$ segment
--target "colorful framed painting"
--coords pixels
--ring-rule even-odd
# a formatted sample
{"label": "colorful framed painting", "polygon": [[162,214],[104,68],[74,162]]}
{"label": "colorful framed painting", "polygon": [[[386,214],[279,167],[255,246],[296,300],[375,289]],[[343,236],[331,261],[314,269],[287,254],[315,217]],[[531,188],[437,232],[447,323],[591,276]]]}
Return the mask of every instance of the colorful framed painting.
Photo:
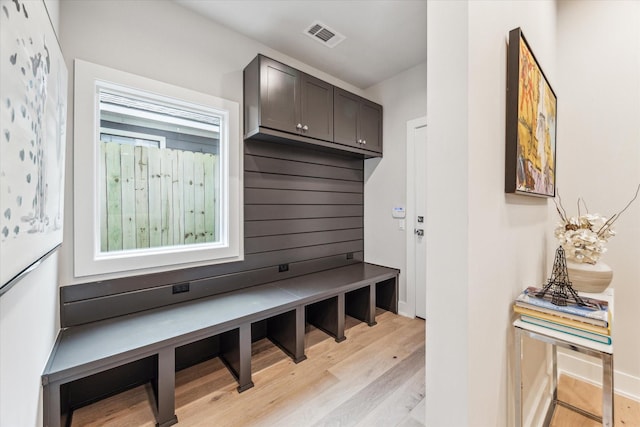
{"label": "colorful framed painting", "polygon": [[520,28],[510,30],[507,60],[506,128],[505,192],[539,196],[555,197],[556,188],[556,138],[557,116],[557,97],[524,36]]}
{"label": "colorful framed painting", "polygon": [[43,1],[0,0],[0,73],[0,185],[0,296],[62,242],[65,147],[68,73],[60,47],[45,5]]}

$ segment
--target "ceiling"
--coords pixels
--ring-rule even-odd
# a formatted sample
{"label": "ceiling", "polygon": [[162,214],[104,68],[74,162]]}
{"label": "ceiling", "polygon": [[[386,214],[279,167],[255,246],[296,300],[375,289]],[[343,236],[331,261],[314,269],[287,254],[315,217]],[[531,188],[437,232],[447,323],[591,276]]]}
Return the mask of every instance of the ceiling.
{"label": "ceiling", "polygon": [[[218,23],[258,41],[263,44],[355,86],[364,89],[399,73],[426,60],[426,44],[427,0],[421,0],[247,0],[174,0],[177,2]],[[314,21],[319,21],[338,33],[347,38],[332,49],[305,35],[305,31]]]}

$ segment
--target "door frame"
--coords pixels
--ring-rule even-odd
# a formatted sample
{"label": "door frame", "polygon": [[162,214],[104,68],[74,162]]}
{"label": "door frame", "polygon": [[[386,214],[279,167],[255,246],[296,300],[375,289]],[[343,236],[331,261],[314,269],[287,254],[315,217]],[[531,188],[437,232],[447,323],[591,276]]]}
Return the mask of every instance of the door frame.
{"label": "door frame", "polygon": [[416,214],[415,199],[415,194],[416,186],[414,181],[415,171],[414,163],[415,147],[416,142],[414,136],[415,129],[427,126],[427,115],[407,121],[406,146],[406,200],[407,204],[406,211],[406,291],[406,304],[404,312],[411,317],[415,317],[416,311],[416,301],[415,297],[416,293],[415,272],[416,265],[415,254],[414,218]]}

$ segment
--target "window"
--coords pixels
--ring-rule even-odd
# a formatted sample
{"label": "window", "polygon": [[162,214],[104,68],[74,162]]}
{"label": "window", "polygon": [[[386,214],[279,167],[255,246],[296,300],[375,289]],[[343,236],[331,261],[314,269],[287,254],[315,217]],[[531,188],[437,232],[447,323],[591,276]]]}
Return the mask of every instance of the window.
{"label": "window", "polygon": [[239,134],[239,107],[236,103],[77,60],[75,67],[74,166],[74,241],[75,276],[129,272],[142,269],[156,271],[182,267],[242,260],[241,148]]}
{"label": "window", "polygon": [[225,118],[214,111],[196,112],[173,106],[170,98],[151,102],[133,94],[128,94],[126,88],[105,87],[98,83],[100,129],[97,172],[100,231],[100,253],[171,246],[177,246],[220,241],[220,172],[218,166],[220,147],[220,128]]}

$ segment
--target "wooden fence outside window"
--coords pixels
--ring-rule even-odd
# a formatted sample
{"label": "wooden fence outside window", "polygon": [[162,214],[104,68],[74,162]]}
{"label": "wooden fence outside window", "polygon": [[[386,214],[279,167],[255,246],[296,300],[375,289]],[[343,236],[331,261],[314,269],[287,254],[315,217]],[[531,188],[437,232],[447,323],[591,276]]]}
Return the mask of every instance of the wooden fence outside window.
{"label": "wooden fence outside window", "polygon": [[216,155],[205,153],[129,145],[110,142],[100,142],[101,175],[100,180],[100,225],[101,251],[106,252],[211,242],[217,241],[216,231],[219,219],[218,208],[219,181],[218,176],[218,159]]}

